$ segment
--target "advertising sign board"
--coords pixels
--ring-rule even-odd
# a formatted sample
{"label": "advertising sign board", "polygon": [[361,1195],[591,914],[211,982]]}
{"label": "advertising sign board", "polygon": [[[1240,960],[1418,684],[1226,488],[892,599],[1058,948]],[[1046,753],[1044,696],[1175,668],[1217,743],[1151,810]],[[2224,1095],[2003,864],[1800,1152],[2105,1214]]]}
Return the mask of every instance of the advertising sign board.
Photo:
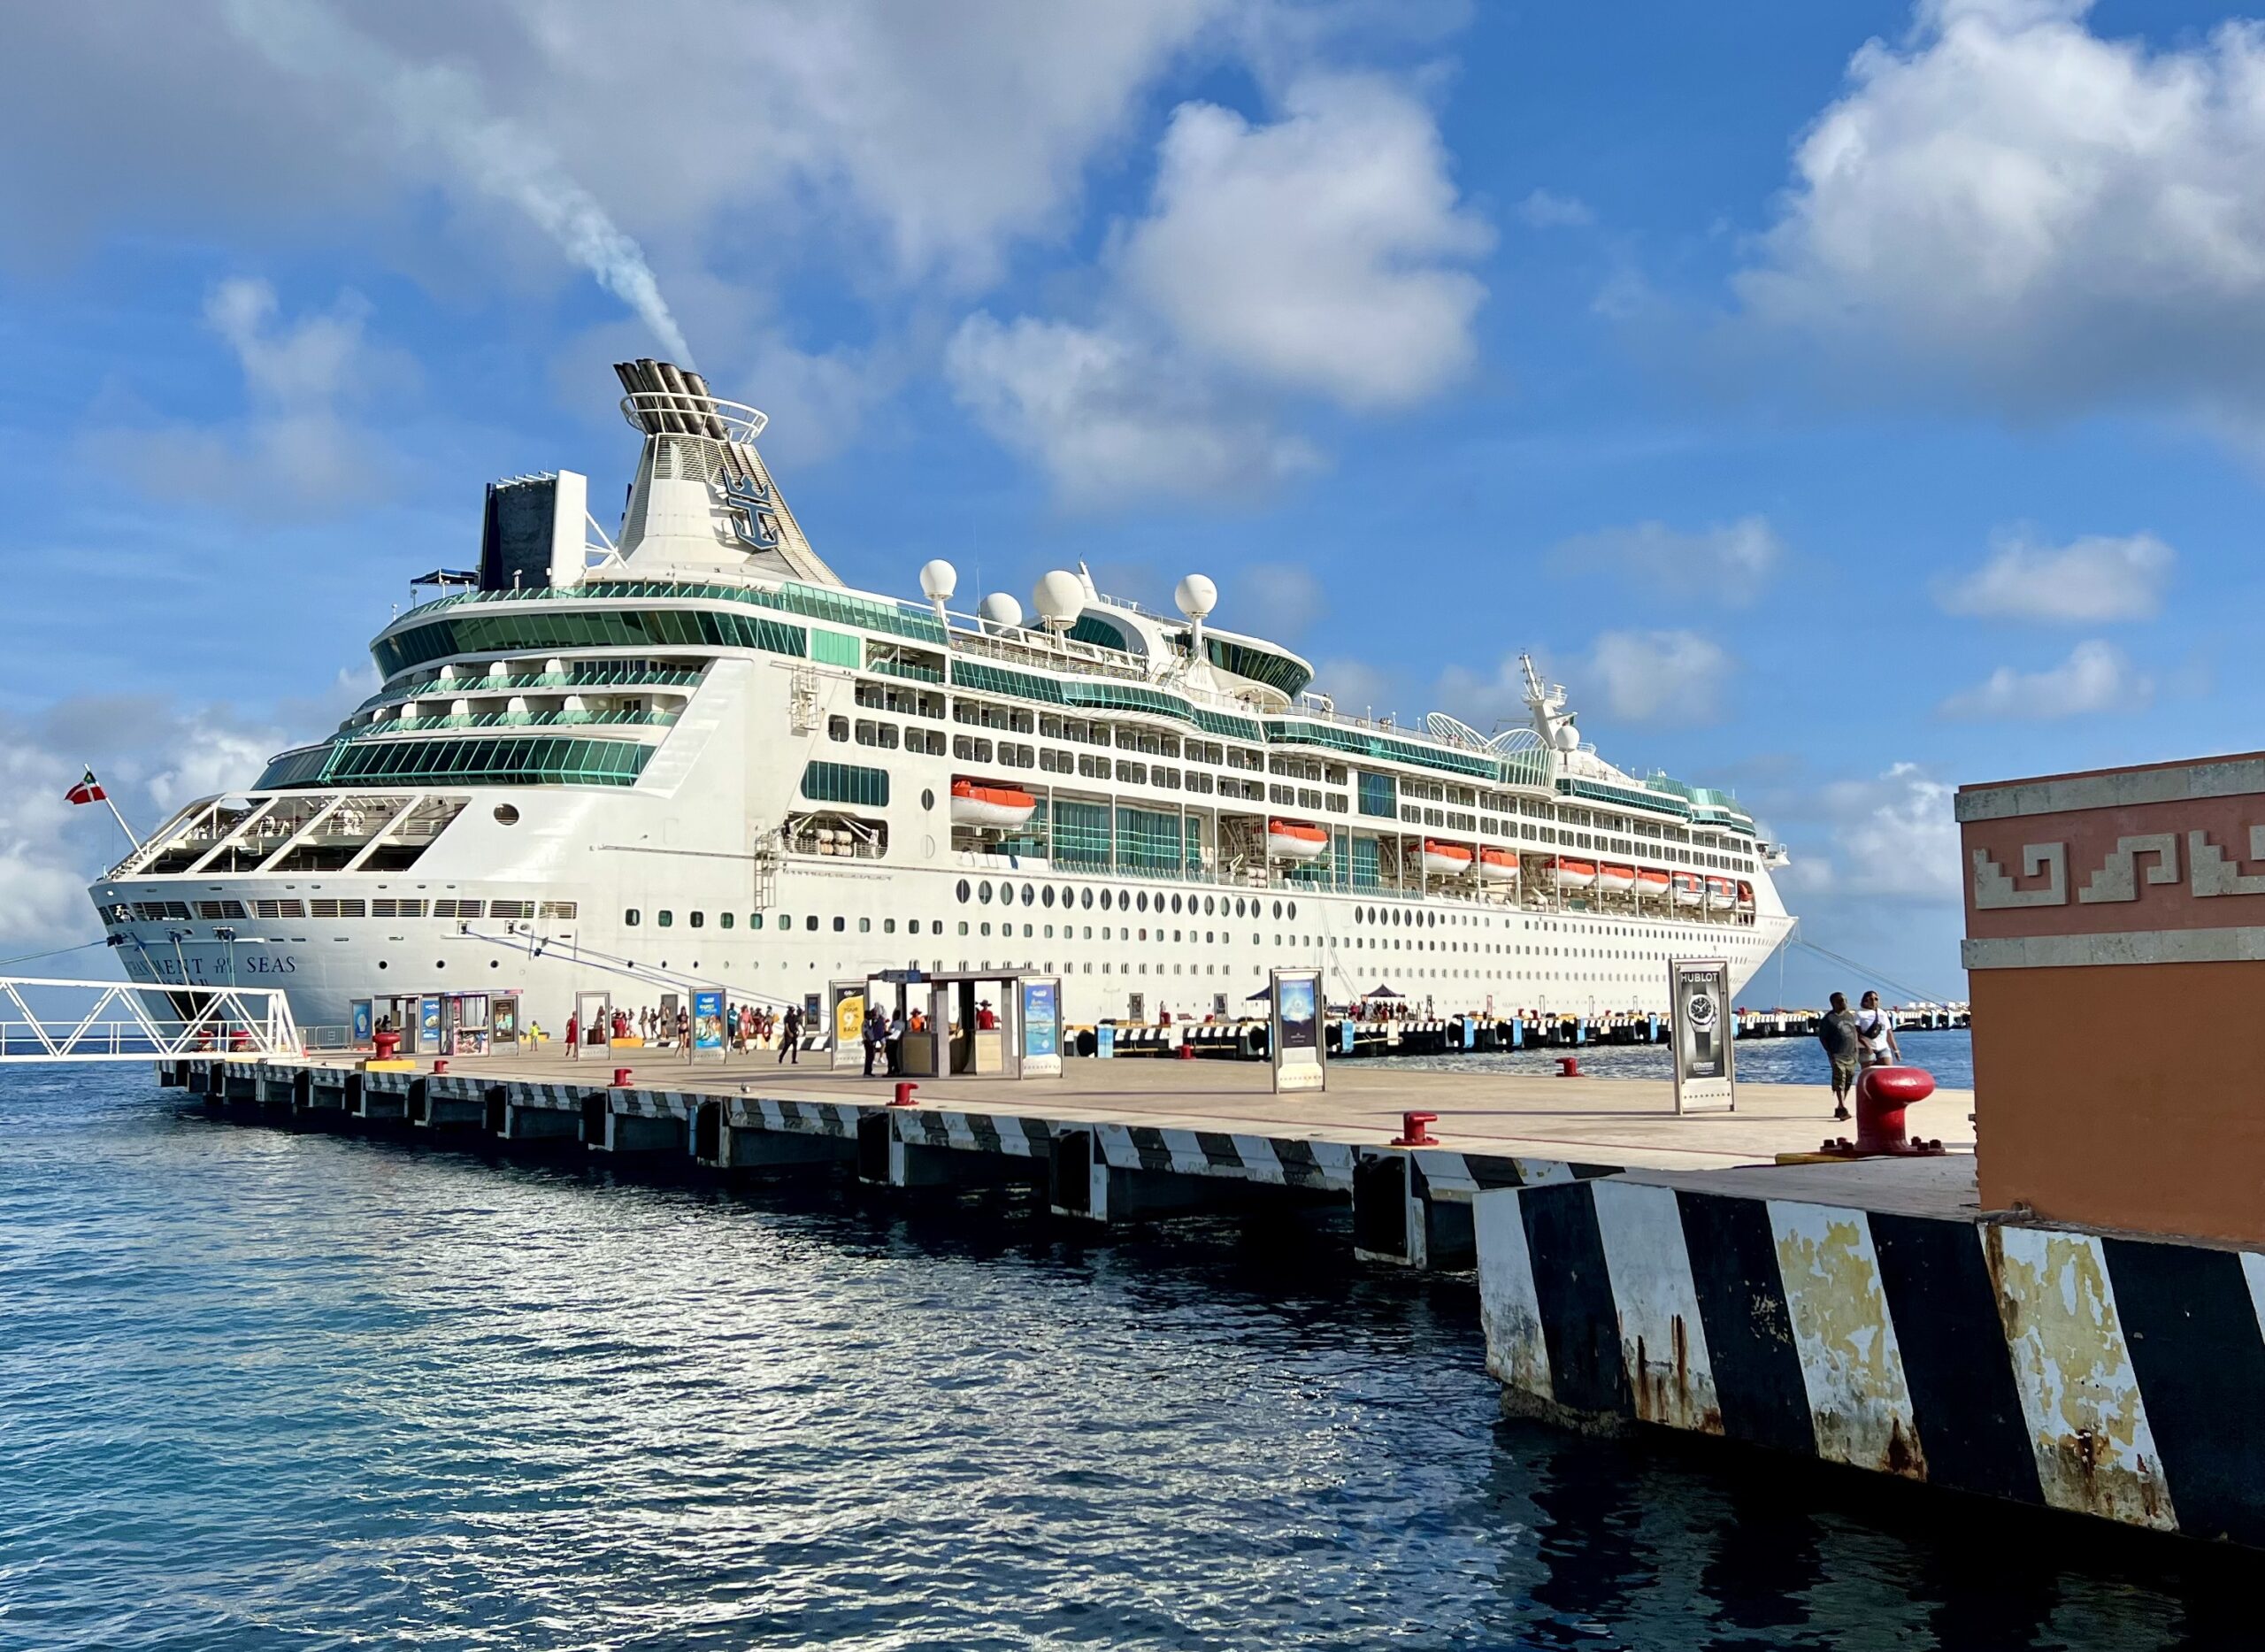
{"label": "advertising sign board", "polygon": [[695,1059],[720,1061],[725,1058],[726,1049],[726,1010],[725,995],[720,989],[695,990],[693,995],[692,1053]]}
{"label": "advertising sign board", "polygon": [[1062,1071],[1058,982],[1051,979],[1023,980],[1020,984],[1021,1000],[1019,1018],[1022,1036],[1021,1075],[1025,1076],[1058,1076]]}
{"label": "advertising sign board", "polygon": [[1318,970],[1276,970],[1271,972],[1270,1044],[1274,1088],[1277,1092],[1321,1090],[1326,1087],[1322,1015],[1323,1008]]}
{"label": "advertising sign board", "polygon": [[1722,960],[1676,960],[1670,963],[1670,1003],[1673,1018],[1672,1050],[1675,1104],[1678,1113],[1735,1110],[1734,1064],[1728,964]]}

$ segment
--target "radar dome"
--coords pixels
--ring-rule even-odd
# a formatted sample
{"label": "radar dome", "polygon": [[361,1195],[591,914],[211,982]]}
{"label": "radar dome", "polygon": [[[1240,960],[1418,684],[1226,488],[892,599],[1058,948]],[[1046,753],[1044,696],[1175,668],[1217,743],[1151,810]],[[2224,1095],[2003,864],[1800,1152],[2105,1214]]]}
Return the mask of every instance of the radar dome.
{"label": "radar dome", "polygon": [[929,561],[919,571],[919,583],[924,595],[933,601],[941,602],[947,601],[954,595],[956,586],[956,570],[948,560],[939,558]]}
{"label": "radar dome", "polygon": [[1571,718],[1568,717],[1559,726],[1555,733],[1555,742],[1559,749],[1569,753],[1578,749],[1580,742],[1580,735]]}
{"label": "radar dome", "polygon": [[1077,574],[1057,570],[1043,574],[1033,591],[1033,604],[1040,619],[1050,626],[1066,626],[1076,619],[1086,603],[1085,586]]}
{"label": "radar dome", "polygon": [[1004,628],[1019,627],[1023,625],[1024,614],[1020,603],[1010,594],[999,592],[987,595],[982,598],[978,610],[979,617],[989,626]]}
{"label": "radar dome", "polygon": [[1200,620],[1209,616],[1216,607],[1218,593],[1215,582],[1206,576],[1192,572],[1179,582],[1175,591],[1175,602],[1182,614],[1192,620]]}

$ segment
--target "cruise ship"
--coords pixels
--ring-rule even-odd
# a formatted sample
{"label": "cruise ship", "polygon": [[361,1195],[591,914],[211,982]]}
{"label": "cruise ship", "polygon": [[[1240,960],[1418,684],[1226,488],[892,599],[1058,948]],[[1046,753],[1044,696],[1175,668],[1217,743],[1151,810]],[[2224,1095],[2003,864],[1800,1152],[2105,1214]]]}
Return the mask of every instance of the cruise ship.
{"label": "cruise ship", "polygon": [[812,549],[756,448],[766,419],[668,362],[621,363],[622,411],[641,444],[623,518],[611,536],[588,514],[587,479],[565,471],[488,486],[479,569],[427,576],[441,593],[399,613],[371,642],[382,685],[326,740],[276,755],[251,787],[188,804],[89,888],[127,972],[141,982],[282,987],[303,1029],[339,1029],[423,999],[518,995],[518,1020],[556,1028],[599,994],[630,1005],[718,987],[735,1003],[818,1006],[829,984],[895,971],[1010,970],[1058,976],[1068,1023],[1241,1016],[1276,966],[1317,965],[1332,1003],[1392,993],[1418,1011],[1595,1016],[1665,1010],[1670,958],[1725,958],[1740,988],[1792,927],[1770,876],[1785,860],[1728,793],[1616,769],[1582,741],[1564,692],[1524,665],[1530,723],[1490,736],[1436,711],[1417,727],[1339,710],[1292,649],[1216,622],[1214,582],[1190,573],[1168,615],[1103,594],[1083,567],[1046,573],[1025,611],[1006,593],[955,610],[956,570],[936,560],[918,571],[918,600],[849,589]]}

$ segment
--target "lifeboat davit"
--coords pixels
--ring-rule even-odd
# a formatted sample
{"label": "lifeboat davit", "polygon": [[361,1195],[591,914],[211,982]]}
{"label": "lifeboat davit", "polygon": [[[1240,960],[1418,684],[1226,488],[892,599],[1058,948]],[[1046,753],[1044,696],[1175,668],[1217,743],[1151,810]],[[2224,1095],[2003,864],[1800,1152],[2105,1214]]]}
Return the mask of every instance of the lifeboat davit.
{"label": "lifeboat davit", "polygon": [[954,825],[995,828],[1010,828],[1025,825],[1033,815],[1037,801],[1031,793],[1011,787],[961,779],[952,781],[950,817]]}
{"label": "lifeboat davit", "polygon": [[1731,911],[1735,900],[1734,890],[1731,880],[1717,877],[1710,877],[1706,880],[1707,903],[1710,911]]}
{"label": "lifeboat davit", "polygon": [[1634,887],[1636,872],[1633,867],[1621,864],[1600,864],[1597,868],[1595,887],[1603,892],[1625,893]]}
{"label": "lifeboat davit", "polygon": [[1634,892],[1640,897],[1658,898],[1666,895],[1670,887],[1670,874],[1663,870],[1651,869],[1638,869],[1634,875]]}
{"label": "lifeboat davit", "polygon": [[1688,872],[1675,872],[1672,879],[1674,903],[1678,906],[1693,907],[1701,904],[1704,899],[1704,885],[1698,874]]}
{"label": "lifeboat davit", "polygon": [[1597,870],[1595,864],[1580,860],[1560,859],[1555,863],[1555,881],[1560,888],[1586,889],[1596,882]]}
{"label": "lifeboat davit", "polygon": [[1267,828],[1269,852],[1273,857],[1303,863],[1314,862],[1326,854],[1330,838],[1324,828],[1306,823],[1270,818]]}
{"label": "lifeboat davit", "polygon": [[1515,882],[1520,879],[1521,870],[1518,856],[1513,850],[1493,848],[1482,848],[1479,852],[1478,868],[1482,880]]}
{"label": "lifeboat davit", "polygon": [[1474,862],[1474,852],[1470,847],[1426,840],[1422,843],[1421,864],[1425,873],[1444,876],[1459,876],[1470,871]]}

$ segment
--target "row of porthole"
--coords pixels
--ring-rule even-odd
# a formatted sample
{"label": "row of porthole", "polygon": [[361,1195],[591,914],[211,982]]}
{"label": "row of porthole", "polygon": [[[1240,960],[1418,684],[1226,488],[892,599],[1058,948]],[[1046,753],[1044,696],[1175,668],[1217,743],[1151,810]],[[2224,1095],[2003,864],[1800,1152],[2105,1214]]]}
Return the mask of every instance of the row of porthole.
{"label": "row of porthole", "polygon": [[[944,934],[942,920],[905,919],[907,934],[923,934],[923,921],[928,922],[930,934]],[[642,924],[643,915],[640,909],[626,909],[623,918],[625,927],[637,927]],[[655,913],[658,927],[672,927],[675,915],[671,909],[660,909]],[[781,932],[793,929],[795,921],[792,915],[782,913],[775,916],[775,927]],[[766,915],[759,912],[749,916],[748,928],[759,932],[766,926]],[[817,932],[821,928],[821,918],[812,913],[802,919],[805,932]],[[703,928],[705,914],[698,910],[688,913],[688,927]],[[848,918],[837,915],[831,919],[832,932],[838,934],[847,933]],[[891,917],[882,920],[883,934],[895,934],[899,920]],[[728,930],[733,926],[735,914],[726,912],[719,914],[719,927]],[[858,933],[872,933],[873,919],[867,916],[857,919]]]}
{"label": "row of porthole", "polygon": [[[1263,916],[1264,903],[1255,898],[1157,893],[1153,897],[1153,908],[1156,912],[1255,918]],[[1083,887],[1062,887],[1057,903],[1065,911],[1076,906],[1143,912],[1152,910],[1149,893],[1101,888]],[[1003,880],[995,885],[988,879],[975,883],[963,878],[956,885],[956,899],[964,904],[971,899],[987,905],[995,898],[1003,905],[1013,905],[1018,897],[1016,884]],[[1019,898],[1023,904],[1052,908],[1057,904],[1056,887],[1026,883],[1020,885]],[[1273,901],[1272,918],[1295,919],[1296,902]]]}
{"label": "row of porthole", "polygon": [[[432,967],[436,971],[443,971],[446,967],[446,960],[436,960]],[[380,959],[377,961],[376,966],[379,971],[385,971],[389,967],[387,960]],[[491,959],[488,965],[493,970],[500,968],[500,960]]]}

